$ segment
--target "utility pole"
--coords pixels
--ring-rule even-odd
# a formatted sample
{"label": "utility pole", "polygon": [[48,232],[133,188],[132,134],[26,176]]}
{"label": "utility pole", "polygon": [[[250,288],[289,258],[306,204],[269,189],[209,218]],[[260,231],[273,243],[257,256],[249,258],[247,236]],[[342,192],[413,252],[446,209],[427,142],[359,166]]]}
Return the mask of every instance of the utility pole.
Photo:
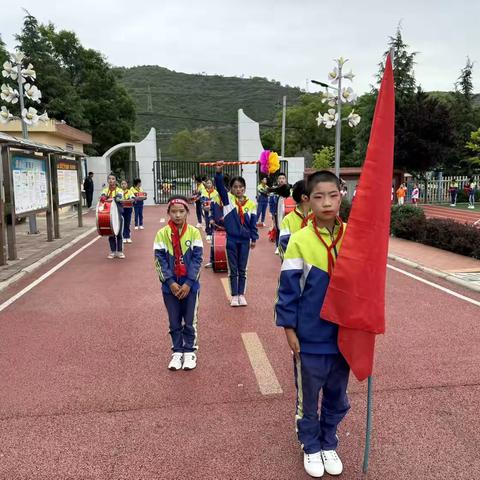
{"label": "utility pole", "polygon": [[153,108],[152,97],[150,87],[150,85],[148,85],[147,102],[147,112],[153,112]]}
{"label": "utility pole", "polygon": [[282,122],[282,128],[281,149],[281,158],[284,159],[285,153],[285,139],[286,119],[286,101],[287,97],[283,95],[283,101]]}

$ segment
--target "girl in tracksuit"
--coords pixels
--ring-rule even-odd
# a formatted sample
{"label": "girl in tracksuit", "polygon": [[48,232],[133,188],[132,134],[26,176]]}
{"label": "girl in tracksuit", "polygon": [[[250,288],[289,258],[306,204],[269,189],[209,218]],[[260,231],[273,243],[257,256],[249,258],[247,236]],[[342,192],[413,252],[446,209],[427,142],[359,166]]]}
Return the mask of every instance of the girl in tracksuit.
{"label": "girl in tracksuit", "polygon": [[[136,230],[140,229],[144,230],[143,219],[143,214],[144,200],[136,200],[134,204],[134,222]],[[141,181],[140,177],[133,180],[133,186],[131,190],[135,197],[140,193],[145,193],[141,186]]]}
{"label": "girl in tracksuit", "polygon": [[172,358],[168,366],[169,370],[190,370],[196,367],[196,352],[198,348],[197,337],[197,322],[198,302],[200,286],[199,281],[203,250],[203,246],[199,230],[186,222],[189,209],[187,199],[182,196],[174,196],[169,199],[167,210],[170,219],[167,225],[158,231],[154,243],[154,252],[156,269],[162,284],[162,292],[169,319],[169,330],[172,340]]}
{"label": "girl in tracksuit", "polygon": [[123,208],[121,202],[124,198],[123,190],[117,186],[116,176],[112,173],[107,178],[108,185],[102,191],[101,198],[105,201],[112,201],[116,202],[120,219],[120,227],[118,235],[112,235],[108,237],[111,252],[107,256],[108,259],[120,258],[122,259],[126,258],[123,252]]}
{"label": "girl in tracksuit", "polygon": [[[123,243],[132,243],[131,236],[131,223],[133,207],[123,206],[123,210],[122,214],[123,220]],[[121,185],[123,192],[123,198],[126,200],[131,200],[135,199],[135,196],[131,189],[128,188],[128,183],[126,180],[122,180]]]}
{"label": "girl in tracksuit", "polygon": [[206,239],[209,243],[212,238],[212,228],[210,224],[211,214],[211,208],[212,202],[218,202],[219,200],[218,193],[214,187],[212,179],[209,178],[205,180],[204,188],[201,191],[201,198],[200,198],[205,218],[206,228],[205,226]]}
{"label": "girl in tracksuit", "polygon": [[258,226],[265,227],[265,218],[269,200],[269,195],[267,181],[267,177],[263,177],[260,183],[257,188],[257,201],[258,209],[257,213],[258,219]]}
{"label": "girl in tracksuit", "polygon": [[247,305],[245,294],[247,274],[247,267],[250,248],[254,248],[258,237],[256,208],[255,203],[245,196],[246,183],[243,177],[233,177],[230,181],[230,194],[226,189],[222,172],[223,162],[218,162],[215,184],[223,205],[223,213],[225,229],[227,234],[227,241],[226,246],[230,285],[232,298],[230,305],[234,307]]}

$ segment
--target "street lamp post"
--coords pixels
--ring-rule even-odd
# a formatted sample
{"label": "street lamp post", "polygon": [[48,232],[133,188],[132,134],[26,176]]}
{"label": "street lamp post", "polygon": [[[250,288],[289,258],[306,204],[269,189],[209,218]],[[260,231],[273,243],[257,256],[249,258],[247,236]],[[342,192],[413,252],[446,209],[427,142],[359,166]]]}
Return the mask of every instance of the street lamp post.
{"label": "street lamp post", "polygon": [[[332,72],[329,73],[330,82],[339,86],[333,86],[326,83],[315,80],[311,80],[311,82],[326,88],[322,101],[323,103],[327,102],[330,107],[336,107],[336,111],[332,108],[325,114],[318,113],[317,122],[319,126],[324,124],[325,128],[329,129],[335,126],[335,173],[338,178],[340,174],[341,131],[341,125],[342,121],[347,121],[350,127],[355,127],[360,121],[360,116],[352,111],[346,118],[342,119],[342,103],[354,103],[356,99],[356,95],[351,88],[342,88],[342,78],[352,80],[354,76],[352,71],[345,75],[343,73],[343,65],[349,60],[341,58],[336,60],[337,65]],[[329,89],[333,89],[336,94],[330,94]]]}
{"label": "street lamp post", "polygon": [[[32,64],[25,67],[22,63],[24,56],[20,51],[13,55],[11,60],[7,60],[3,65],[2,75],[5,80],[10,79],[17,82],[18,90],[5,83],[1,85],[1,93],[0,98],[7,103],[14,104],[18,102],[20,106],[20,119],[22,131],[22,138],[28,139],[28,124],[34,125],[40,121],[47,121],[48,119],[46,112],[41,115],[37,115],[37,111],[34,107],[25,108],[25,96],[30,100],[39,104],[42,96],[41,91],[33,84],[36,77],[36,73]],[[7,123],[15,118],[9,111],[6,106],[2,106],[0,114],[0,123]],[[29,234],[35,234],[39,233],[37,227],[35,214],[29,216]],[[12,215],[12,221],[14,221],[14,215]]]}

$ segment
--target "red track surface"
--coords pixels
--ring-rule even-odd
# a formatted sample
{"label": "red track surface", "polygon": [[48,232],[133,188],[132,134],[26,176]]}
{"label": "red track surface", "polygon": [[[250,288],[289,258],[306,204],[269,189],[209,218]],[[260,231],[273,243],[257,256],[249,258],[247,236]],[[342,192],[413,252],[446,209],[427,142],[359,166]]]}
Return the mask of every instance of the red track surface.
{"label": "red track surface", "polygon": [[[303,471],[302,456],[294,433],[294,391],[290,356],[282,332],[273,325],[272,308],[279,266],[264,232],[250,263],[248,294],[249,308],[230,309],[217,273],[203,271],[199,329],[200,337],[199,367],[191,372],[168,372],[169,346],[166,316],[152,262],[152,242],[162,211],[158,208],[146,208],[146,230],[134,232],[134,243],[126,248],[127,260],[106,260],[107,240],[102,238],[0,314],[0,478],[5,480],[28,479],[309,479]],[[480,479],[478,412],[480,408],[480,332],[478,307],[390,270],[388,277],[388,333],[378,341],[375,380],[373,441],[368,479]],[[352,409],[341,427],[339,452],[346,466],[342,479],[361,479],[365,416],[365,385],[352,380],[349,390]],[[270,397],[261,395],[241,339],[241,332],[257,332],[284,392]],[[478,300],[480,295],[452,288]]]}
{"label": "red track surface", "polygon": [[470,225],[480,220],[480,211],[478,211],[478,206],[476,210],[469,210],[457,209],[433,205],[421,205],[426,214],[427,218],[447,218],[452,219],[460,223],[466,223]]}

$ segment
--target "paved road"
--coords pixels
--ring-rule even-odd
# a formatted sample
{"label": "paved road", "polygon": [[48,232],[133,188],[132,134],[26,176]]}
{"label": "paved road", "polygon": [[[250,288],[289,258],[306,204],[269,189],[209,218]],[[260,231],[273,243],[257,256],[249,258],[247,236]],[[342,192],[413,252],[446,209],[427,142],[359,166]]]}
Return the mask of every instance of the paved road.
{"label": "paved road", "polygon": [[[279,265],[264,235],[250,262],[249,307],[232,310],[228,305],[220,275],[207,270],[203,273],[199,331],[200,335],[199,367],[193,372],[168,372],[169,347],[166,317],[152,263],[151,244],[163,212],[158,208],[146,208],[147,229],[135,232],[134,243],[127,246],[127,260],[107,261],[107,239],[96,241],[0,313],[0,479],[268,479],[308,478],[303,472],[302,455],[295,437],[293,416],[294,396],[290,356],[282,332],[273,325],[272,308]],[[374,433],[369,479],[471,479],[480,477],[478,412],[480,408],[480,344],[479,306],[390,269],[388,276],[388,332],[378,342],[375,378]],[[364,478],[360,473],[363,445],[366,387],[352,379],[349,391],[353,408],[340,429],[340,452],[345,464],[344,479]],[[45,267],[10,291],[1,293],[1,303],[49,270]],[[478,294],[440,283],[451,290],[480,302]],[[262,394],[251,360],[265,389],[279,393]]]}

